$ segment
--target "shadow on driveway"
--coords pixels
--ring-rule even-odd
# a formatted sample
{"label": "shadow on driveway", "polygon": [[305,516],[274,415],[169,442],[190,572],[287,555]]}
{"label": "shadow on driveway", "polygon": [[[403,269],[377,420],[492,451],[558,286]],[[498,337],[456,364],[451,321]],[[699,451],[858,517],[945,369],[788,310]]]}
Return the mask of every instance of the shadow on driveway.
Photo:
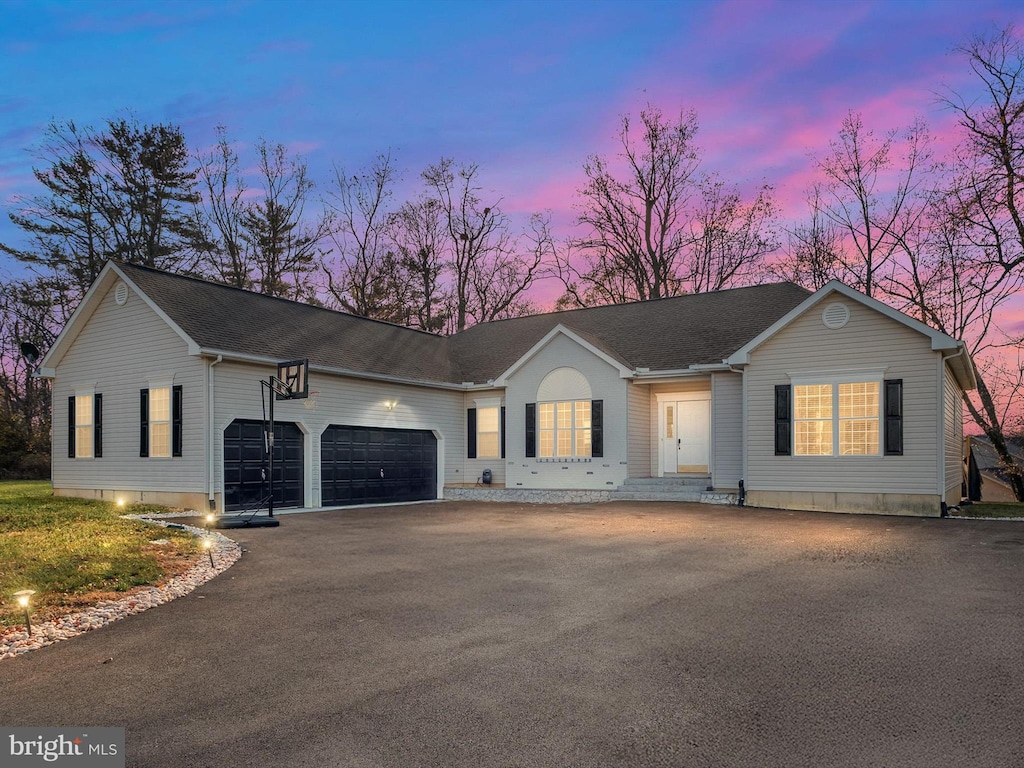
{"label": "shadow on driveway", "polygon": [[125,726],[129,766],[467,766],[923,766],[1010,766],[1024,763],[1024,529],[1013,523],[847,516],[672,504],[619,503],[588,506],[532,506],[462,502],[291,515],[276,529],[229,531],[247,550],[238,564],[191,595],[67,642],[0,663],[0,723],[13,726]]}

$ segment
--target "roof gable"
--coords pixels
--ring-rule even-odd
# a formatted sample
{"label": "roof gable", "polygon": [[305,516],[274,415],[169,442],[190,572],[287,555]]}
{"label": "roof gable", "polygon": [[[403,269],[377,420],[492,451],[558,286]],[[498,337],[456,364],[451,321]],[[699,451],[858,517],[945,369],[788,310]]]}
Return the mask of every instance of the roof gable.
{"label": "roof gable", "polygon": [[132,291],[178,335],[187,343],[190,354],[198,354],[200,346],[179,325],[164,312],[162,308],[137,286],[117,263],[108,261],[90,287],[67,323],[40,362],[39,371],[42,376],[54,376],[56,368],[111,288],[120,280],[124,281]]}
{"label": "roof gable", "polygon": [[743,365],[748,363],[752,352],[832,294],[837,293],[870,309],[874,310],[928,338],[932,349],[938,351],[956,351],[959,344],[955,339],[909,316],[838,281],[833,280],[809,296],[802,302],[750,340],[727,358],[726,362],[732,365]]}
{"label": "roof gable", "polygon": [[547,333],[532,347],[496,378],[493,383],[494,386],[503,387],[507,385],[507,379],[512,376],[558,336],[564,336],[604,361],[617,370],[622,377],[628,377],[632,371],[631,367],[593,341],[587,339],[582,335],[559,323]]}

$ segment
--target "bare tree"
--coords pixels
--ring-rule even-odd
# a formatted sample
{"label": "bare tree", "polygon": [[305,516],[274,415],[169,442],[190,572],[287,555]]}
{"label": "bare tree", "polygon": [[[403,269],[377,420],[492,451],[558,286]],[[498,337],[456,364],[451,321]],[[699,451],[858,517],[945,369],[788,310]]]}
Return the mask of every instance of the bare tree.
{"label": "bare tree", "polygon": [[571,241],[567,257],[560,260],[561,277],[571,302],[580,305],[627,302],[675,295],[684,288],[678,268],[689,239],[687,209],[700,159],[692,142],[699,127],[694,111],[681,111],[674,121],[665,117],[659,108],[649,104],[640,114],[640,129],[638,137],[629,115],[623,116],[618,138],[622,147],[620,158],[625,164],[624,181],[617,177],[612,162],[598,155],[590,156],[583,167],[588,182],[580,191],[581,202],[578,222],[588,233]]}
{"label": "bare tree", "polygon": [[526,306],[526,295],[540,272],[540,264],[533,249],[527,257],[520,253],[518,237],[513,234],[509,220],[499,209],[500,199],[488,204],[482,202],[479,168],[476,164],[458,165],[450,158],[443,158],[437,163],[430,166],[421,174],[430,194],[436,199],[441,211],[441,219],[447,231],[446,262],[452,280],[453,332],[461,331],[473,323],[486,321],[523,312]]}
{"label": "bare tree", "polygon": [[842,246],[839,228],[823,211],[821,184],[814,184],[806,199],[810,215],[808,220],[787,231],[787,246],[779,265],[785,278],[810,289],[817,290],[832,280],[842,278]]}
{"label": "bare tree", "polygon": [[[922,195],[931,160],[930,139],[924,123],[917,120],[901,137],[893,130],[880,139],[865,127],[859,114],[850,111],[843,121],[837,139],[831,141],[829,153],[816,164],[826,178],[823,212],[842,231],[848,250],[842,261],[844,280],[869,296],[873,296],[892,270],[900,239],[915,226],[925,207]],[[903,158],[895,157],[902,148]]]}
{"label": "bare tree", "polygon": [[388,205],[398,173],[389,151],[380,155],[366,168],[350,175],[341,167],[335,165],[333,184],[325,199],[325,205],[334,212],[336,225],[331,235],[339,258],[333,263],[324,261],[322,266],[327,279],[328,292],[340,308],[357,315],[398,323],[407,322],[410,299],[410,285],[403,272],[401,260],[390,247],[388,229],[391,216]]}
{"label": "bare tree", "polygon": [[252,250],[254,266],[253,283],[260,293],[288,298],[315,299],[315,286],[308,281],[308,276],[316,269],[321,243],[331,230],[332,218],[327,212],[315,213],[307,220],[306,210],[314,184],[308,175],[306,163],[299,158],[290,157],[282,144],[271,145],[262,139],[256,146],[261,196],[247,204],[242,217],[243,237]]}
{"label": "bare tree", "polygon": [[996,350],[990,336],[995,309],[1021,288],[1024,277],[1024,216],[1020,198],[1024,191],[1024,44],[1011,25],[993,34],[976,36],[958,49],[977,79],[981,95],[974,99],[950,92],[942,100],[956,115],[964,136],[954,154],[944,206],[964,244],[967,256],[950,267],[946,296],[965,294],[968,308],[959,314],[968,319],[972,315],[982,317],[972,327],[961,318],[958,323],[978,340],[972,346],[972,360],[979,382],[976,395],[965,395],[964,402],[974,422],[988,435],[1008,475],[1018,500],[1024,501],[1024,469],[1010,452],[1008,436],[1020,414],[1021,387],[1018,367],[1006,363],[1006,346]]}
{"label": "bare tree", "polygon": [[389,237],[398,256],[402,274],[407,283],[409,303],[407,325],[438,334],[451,324],[452,302],[451,292],[444,282],[443,253],[447,228],[441,217],[442,209],[436,198],[425,197],[416,201],[406,202],[391,217],[389,223]]}
{"label": "bare tree", "polygon": [[960,169],[954,191],[973,227],[983,234],[987,257],[1009,272],[1024,267],[1024,138],[1024,44],[1011,25],[994,34],[976,36],[958,49],[979,81],[981,96],[976,99],[950,92],[943,100],[956,116],[965,136],[957,158]]}
{"label": "bare tree", "polygon": [[698,175],[699,154],[693,142],[697,131],[696,113],[684,111],[671,120],[652,104],[640,112],[639,132],[628,115],[623,117],[618,137],[622,148],[618,163],[594,155],[583,165],[588,183],[581,189],[578,222],[587,234],[570,240],[568,249],[558,260],[559,275],[566,290],[558,306],[583,306],[660,298],[686,292],[711,291],[752,281],[765,256],[779,247],[773,225],[776,212],[770,185],[763,185],[752,200],[744,200],[737,189],[712,174]]}
{"label": "bare tree", "polygon": [[244,221],[247,205],[245,198],[246,185],[239,168],[240,162],[233,143],[227,137],[225,128],[221,125],[217,129],[218,141],[209,153],[197,156],[198,175],[205,192],[202,203],[205,219],[215,234],[211,241],[210,265],[216,279],[238,288],[252,289],[255,262],[245,235]]}
{"label": "bare tree", "polygon": [[779,242],[773,227],[777,210],[772,198],[772,186],[764,184],[752,201],[744,203],[737,188],[727,188],[725,183],[713,174],[701,180],[699,197],[690,227],[691,241],[682,265],[684,285],[693,292],[716,291],[726,287],[749,284],[760,276],[760,266],[765,256],[779,248]]}

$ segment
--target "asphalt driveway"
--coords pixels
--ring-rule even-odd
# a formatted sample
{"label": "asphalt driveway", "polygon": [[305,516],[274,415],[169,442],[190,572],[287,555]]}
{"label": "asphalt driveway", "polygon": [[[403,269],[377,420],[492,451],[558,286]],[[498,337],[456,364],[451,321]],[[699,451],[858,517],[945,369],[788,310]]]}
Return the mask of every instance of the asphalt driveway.
{"label": "asphalt driveway", "polygon": [[239,563],[192,595],[83,636],[0,664],[0,725],[126,726],[129,766],[467,766],[897,766],[999,768],[1024,764],[1024,523],[846,516],[659,504],[533,507],[466,502],[292,515],[279,528],[228,532],[247,549]]}

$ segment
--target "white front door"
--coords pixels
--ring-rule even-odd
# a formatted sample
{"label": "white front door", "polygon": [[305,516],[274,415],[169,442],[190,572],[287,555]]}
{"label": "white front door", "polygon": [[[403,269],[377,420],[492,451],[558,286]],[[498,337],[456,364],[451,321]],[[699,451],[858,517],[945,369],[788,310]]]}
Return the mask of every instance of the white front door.
{"label": "white front door", "polygon": [[661,453],[661,474],[690,473],[705,473],[709,472],[710,448],[710,401],[706,399],[668,400],[661,403],[660,433]]}

